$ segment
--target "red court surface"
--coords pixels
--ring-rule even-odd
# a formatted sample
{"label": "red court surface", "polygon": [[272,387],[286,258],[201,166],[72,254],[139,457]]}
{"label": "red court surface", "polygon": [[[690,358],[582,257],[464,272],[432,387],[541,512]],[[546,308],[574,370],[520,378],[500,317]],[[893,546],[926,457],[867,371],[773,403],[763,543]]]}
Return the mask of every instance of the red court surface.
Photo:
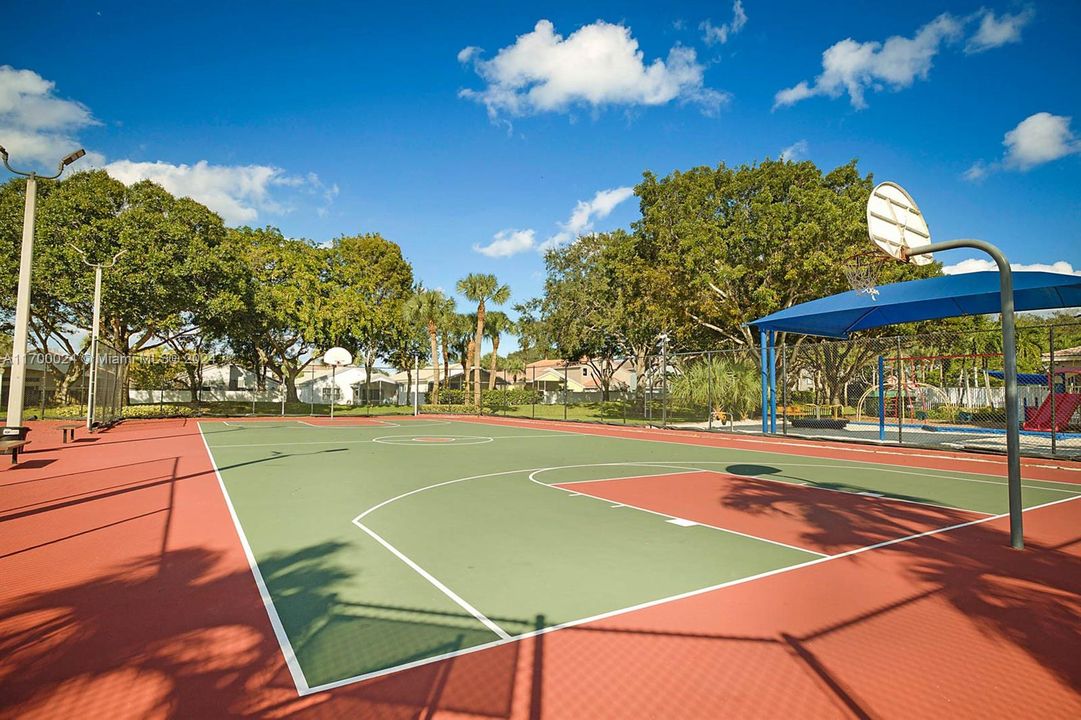
{"label": "red court surface", "polygon": [[985,516],[979,513],[863,496],[855,494],[709,471],[701,471],[618,479],[556,484],[563,489],[785,544],[830,555],[976,520]]}
{"label": "red court surface", "polygon": [[[1007,521],[997,519],[805,567],[310,696],[297,697],[195,423],[182,421],[128,423],[63,446],[56,426],[37,423],[24,464],[0,471],[0,713],[1,718],[507,718],[900,718],[1081,717],[1081,500],[1027,511],[1025,552],[1009,549]],[[722,445],[730,440],[650,431],[651,438]],[[934,466],[967,462],[952,455],[927,453],[917,461]],[[801,443],[800,452],[843,455],[833,444]],[[1064,463],[1055,473],[1076,479],[1076,467]],[[861,459],[900,463],[903,458],[860,455]]]}

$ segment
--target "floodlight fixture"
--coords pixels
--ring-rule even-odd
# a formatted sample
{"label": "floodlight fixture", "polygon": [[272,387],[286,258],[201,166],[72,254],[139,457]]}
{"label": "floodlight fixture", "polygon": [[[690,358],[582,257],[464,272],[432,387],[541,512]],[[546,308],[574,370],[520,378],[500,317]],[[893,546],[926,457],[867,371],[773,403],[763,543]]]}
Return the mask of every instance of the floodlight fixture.
{"label": "floodlight fixture", "polygon": [[70,165],[77,160],[86,155],[85,149],[80,148],[62,159],[61,166],[65,167]]}

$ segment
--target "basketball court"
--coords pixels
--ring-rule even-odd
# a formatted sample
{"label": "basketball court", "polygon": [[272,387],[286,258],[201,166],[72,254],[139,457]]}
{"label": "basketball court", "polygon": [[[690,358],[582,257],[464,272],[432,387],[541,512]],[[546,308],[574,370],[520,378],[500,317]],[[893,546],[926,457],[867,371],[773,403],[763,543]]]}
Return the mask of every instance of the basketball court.
{"label": "basketball court", "polygon": [[128,422],[62,449],[43,450],[0,483],[6,608],[0,642],[9,652],[4,681],[20,718],[70,697],[73,715],[112,709],[121,687],[128,706],[148,715],[163,703],[194,714],[222,706],[232,715],[366,711],[374,716],[577,717],[588,715],[716,717],[718,703],[748,715],[903,716],[970,704],[970,709],[1014,707],[1064,717],[1079,709],[1073,654],[1079,600],[1081,467],[1027,462],[1023,490],[1029,549],[1009,550],[1005,465],[997,458],[761,438],[515,420],[423,416],[416,418]]}

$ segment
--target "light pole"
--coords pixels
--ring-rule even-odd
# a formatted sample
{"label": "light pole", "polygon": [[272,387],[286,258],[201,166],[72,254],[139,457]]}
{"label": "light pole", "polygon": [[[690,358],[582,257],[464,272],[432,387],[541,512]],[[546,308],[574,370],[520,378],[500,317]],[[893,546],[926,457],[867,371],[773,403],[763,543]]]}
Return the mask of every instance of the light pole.
{"label": "light pole", "polygon": [[85,150],[80,149],[63,158],[60,162],[56,173],[51,176],[40,176],[33,172],[22,172],[11,167],[7,150],[0,146],[0,157],[8,171],[27,178],[25,196],[24,216],[14,333],[11,360],[11,370],[6,421],[2,435],[24,437],[26,430],[22,425],[26,370],[26,360],[30,303],[37,179],[57,179],[66,167],[85,155]]}
{"label": "light pole", "polygon": [[667,428],[667,406],[668,402],[667,375],[667,364],[668,334],[662,333],[659,337],[661,345],[662,359],[661,358],[662,401],[662,427]]}
{"label": "light pole", "polygon": [[95,283],[93,303],[90,358],[90,371],[87,395],[88,400],[87,407],[86,426],[88,431],[93,430],[94,416],[94,401],[97,388],[97,354],[100,326],[100,316],[102,285],[103,269],[115,266],[117,259],[127,251],[123,249],[116,253],[108,263],[93,263],[88,260],[85,252],[73,244],[69,245],[82,256],[83,263],[95,269]]}

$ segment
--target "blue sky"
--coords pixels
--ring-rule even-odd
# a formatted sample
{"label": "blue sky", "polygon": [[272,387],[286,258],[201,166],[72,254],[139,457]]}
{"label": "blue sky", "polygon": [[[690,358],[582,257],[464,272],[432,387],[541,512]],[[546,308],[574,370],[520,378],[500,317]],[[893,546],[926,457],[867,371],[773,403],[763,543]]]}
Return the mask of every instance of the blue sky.
{"label": "blue sky", "polygon": [[[744,1],[736,4],[570,3],[419,6],[401,3],[22,3],[6,12],[8,32],[0,59],[0,137],[16,164],[50,164],[73,147],[86,146],[91,160],[127,182],[146,176],[207,203],[233,224],[276,225],[288,235],[321,240],[374,230],[399,243],[425,285],[449,289],[467,272],[494,272],[512,287],[515,302],[539,293],[544,266],[537,248],[584,232],[626,226],[637,217],[637,202],[626,192],[647,168],[659,174],[698,165],[751,163],[785,151],[828,168],[857,157],[863,170],[905,185],[920,202],[936,238],[976,237],[999,244],[1016,264],[1065,263],[1081,270],[1081,84],[1076,82],[1081,4],[1057,2],[932,2],[836,4]],[[939,259],[951,265],[973,256],[960,252]]]}

